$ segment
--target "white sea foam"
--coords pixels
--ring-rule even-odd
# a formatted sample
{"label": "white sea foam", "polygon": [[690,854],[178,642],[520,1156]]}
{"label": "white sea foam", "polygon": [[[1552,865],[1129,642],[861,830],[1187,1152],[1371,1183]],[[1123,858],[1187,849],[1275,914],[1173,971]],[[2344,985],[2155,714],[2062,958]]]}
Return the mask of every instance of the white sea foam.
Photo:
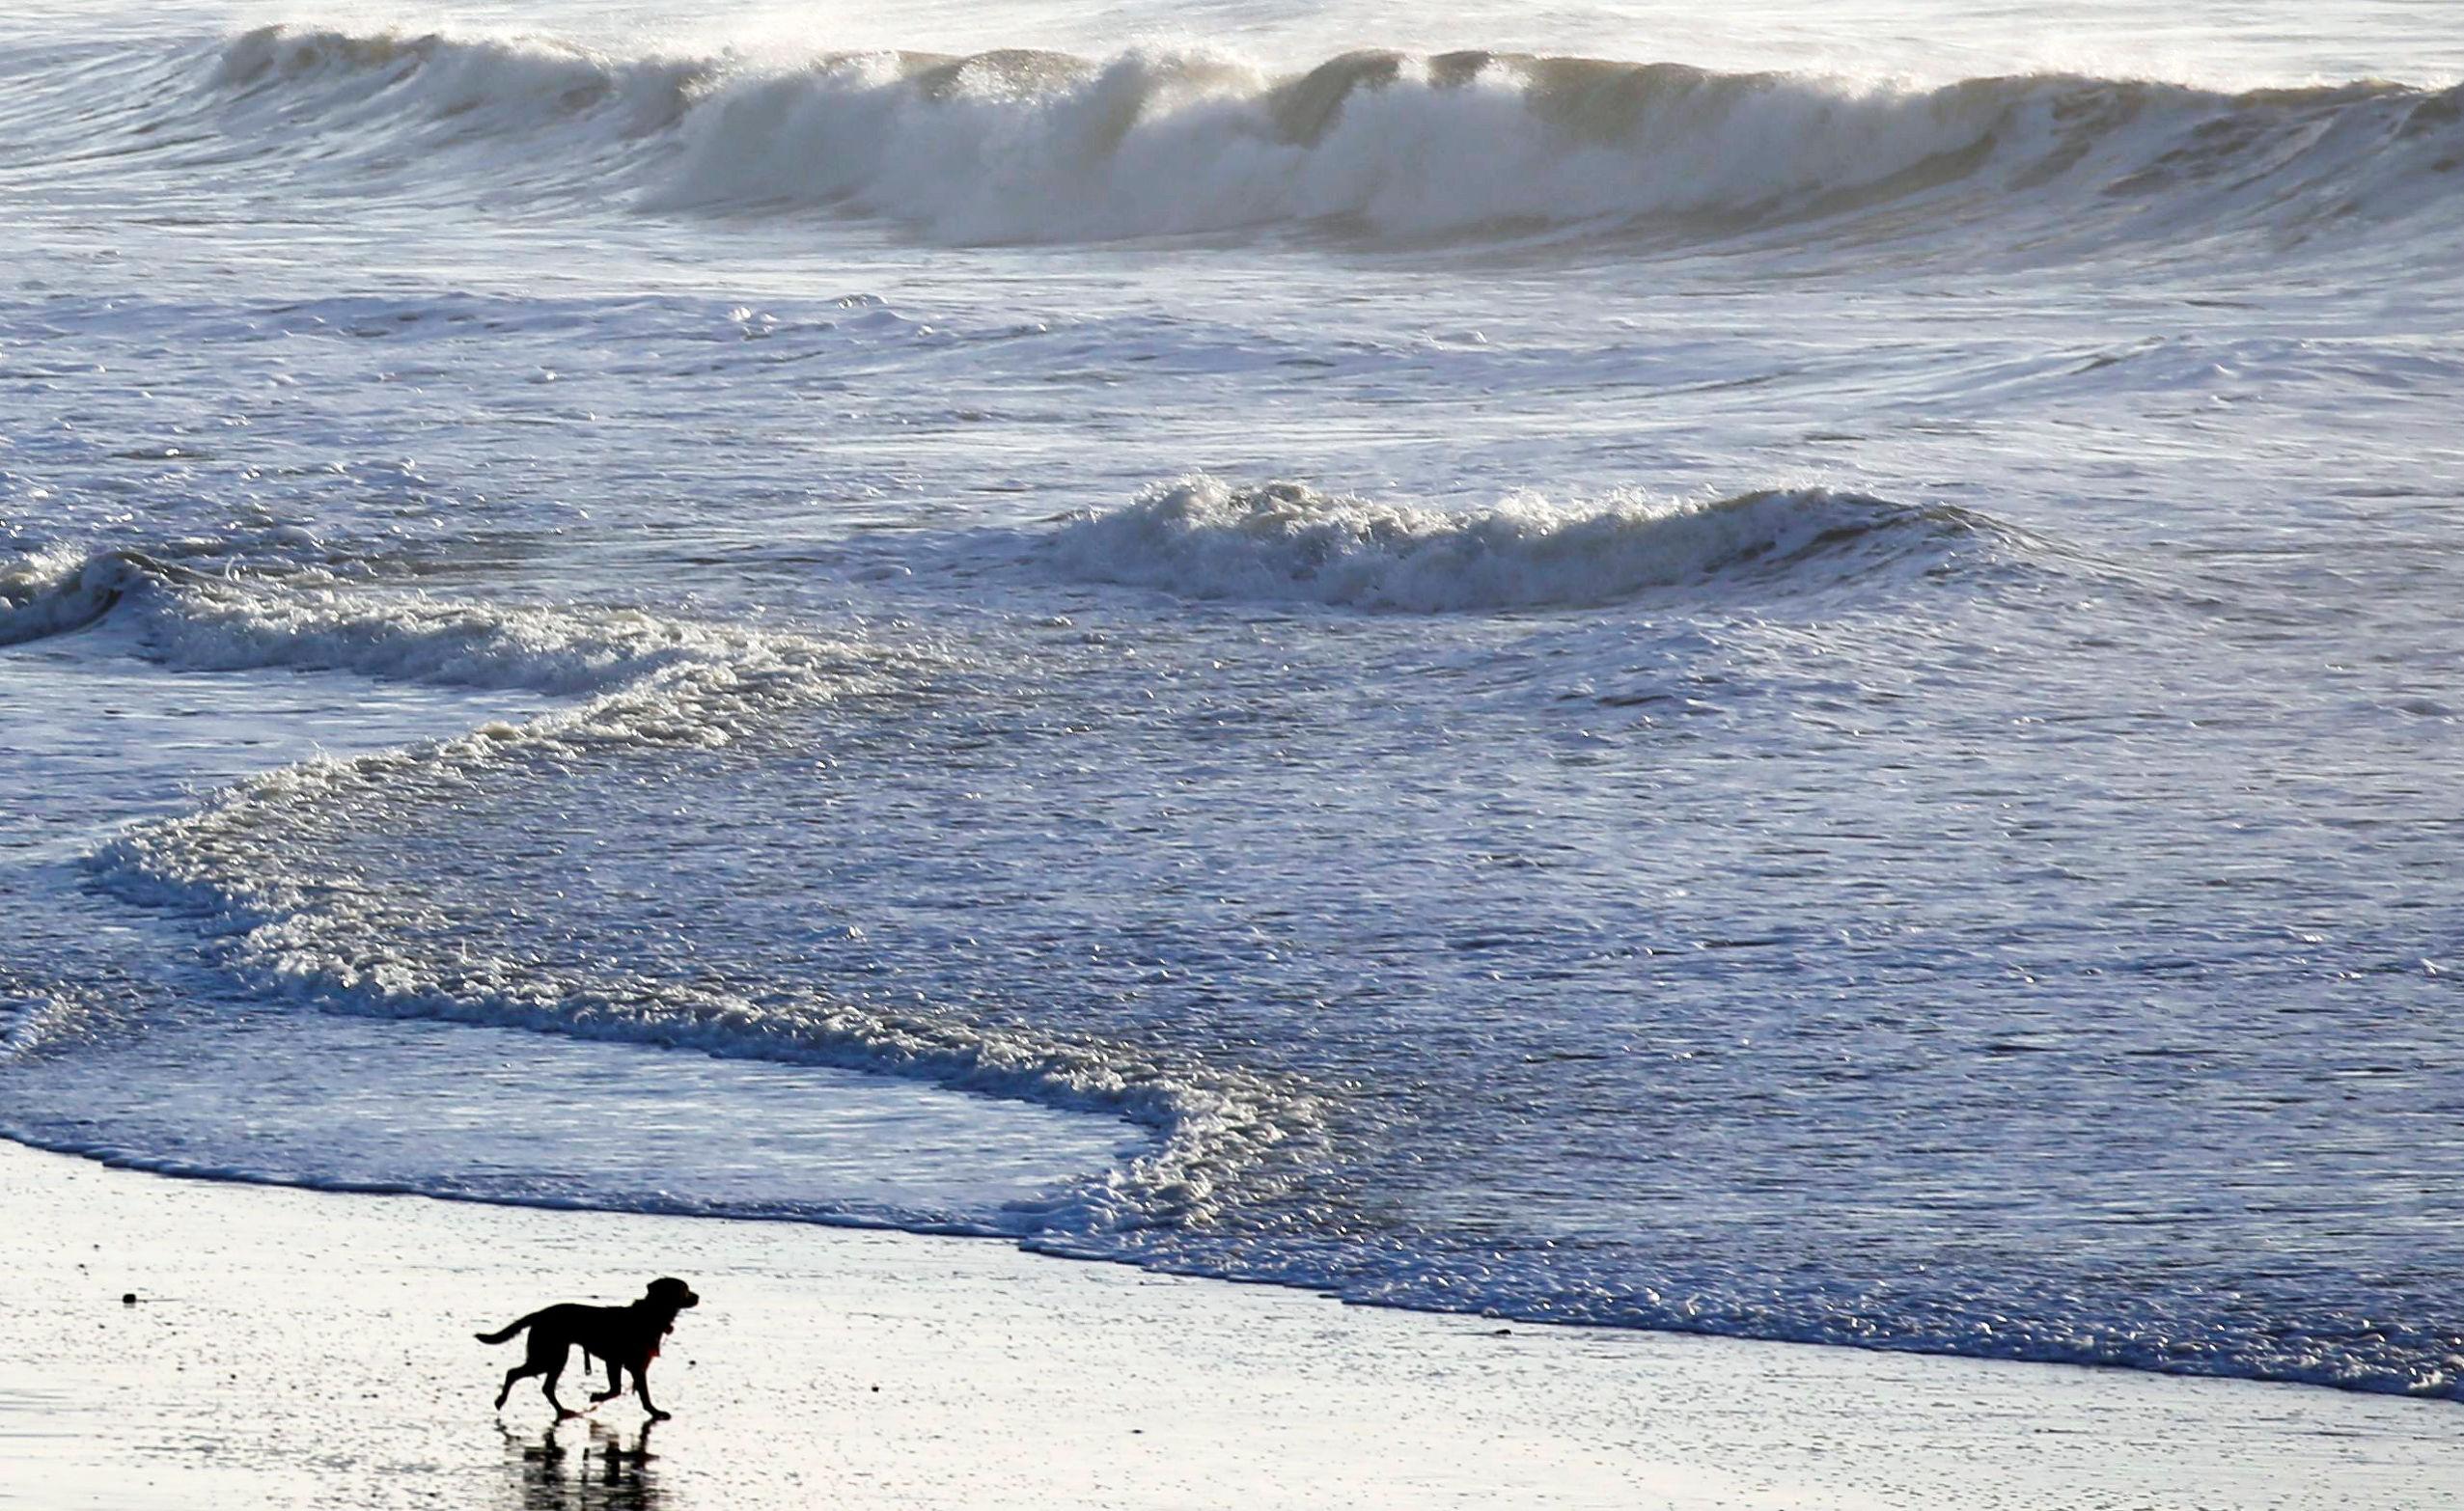
{"label": "white sea foam", "polygon": [[[1224,1187],[1245,1174],[1244,1198],[1257,1194],[1256,1169],[1277,1146],[1314,1139],[1317,1114],[1307,1091],[1287,1080],[1181,1063],[1122,1046],[977,1025],[920,1003],[899,1010],[810,990],[794,1001],[754,1000],[721,988],[614,973],[562,970],[543,960],[494,958],[463,942],[424,949],[438,934],[417,901],[393,897],[305,862],[290,838],[295,823],[328,813],[452,802],[514,735],[502,731],[353,759],[298,763],[224,791],[194,814],[134,826],[97,853],[91,865],[98,883],[126,900],[201,915],[223,964],[265,997],[297,999],[326,1011],[530,1029],[596,1040],[695,1049],[711,1055],[863,1070],[1065,1110],[1108,1113],[1153,1131],[1154,1145],[1120,1168],[1092,1175],[1040,1201],[1008,1206],[1002,1229],[1067,1250],[1107,1231],[1169,1221],[1206,1223]],[[554,766],[568,767],[572,754],[562,731],[529,739],[556,747]]]}
{"label": "white sea foam", "polygon": [[165,665],[197,670],[308,668],[454,686],[519,689],[575,700],[540,717],[374,754],[301,761],[227,787],[191,813],[131,825],[91,860],[97,881],[125,899],[202,915],[227,967],[269,994],[301,998],[330,1010],[498,1025],[899,1075],[963,1089],[1121,1116],[1157,1132],[1154,1151],[1004,1220],[1057,1245],[1095,1229],[1202,1212],[1228,1172],[1308,1132],[1315,1118],[1306,1095],[1264,1077],[1204,1069],[1108,1045],[981,1028],[921,1006],[897,1012],[813,993],[798,1003],[757,1002],[711,987],[606,974],[562,973],[538,960],[492,959],[462,945],[423,952],[418,905],[316,869],[295,836],[303,823],[456,803],[488,775],[568,777],[576,763],[655,747],[723,747],[791,707],[916,688],[927,658],[814,637],[689,624],[641,613],[513,608],[190,572],[128,554],[83,558],[56,551],[11,570],[11,600],[28,634],[77,627],[118,608],[114,627]]}
{"label": "white sea foam", "polygon": [[1568,505],[1522,495],[1486,510],[1450,511],[1327,494],[1289,481],[1241,488],[1206,476],[1157,487],[1123,508],[1081,516],[1061,530],[1051,548],[1063,570],[1079,578],[1152,588],[1194,598],[1293,599],[1384,611],[1433,613],[1562,608],[1607,603],[1725,575],[1763,573],[1807,585],[1916,554],[1940,553],[1987,528],[1956,510],[1919,508],[1828,489],[1770,490],[1719,500],[1663,501],[1625,496],[1592,505]]}

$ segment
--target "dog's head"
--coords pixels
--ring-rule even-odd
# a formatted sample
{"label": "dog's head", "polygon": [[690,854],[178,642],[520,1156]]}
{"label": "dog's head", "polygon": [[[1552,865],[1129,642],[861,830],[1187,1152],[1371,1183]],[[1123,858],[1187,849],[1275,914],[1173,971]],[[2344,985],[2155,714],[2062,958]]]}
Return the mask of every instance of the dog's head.
{"label": "dog's head", "polygon": [[644,1300],[651,1305],[678,1310],[693,1307],[698,1305],[699,1297],[683,1280],[671,1277],[656,1279],[650,1283]]}

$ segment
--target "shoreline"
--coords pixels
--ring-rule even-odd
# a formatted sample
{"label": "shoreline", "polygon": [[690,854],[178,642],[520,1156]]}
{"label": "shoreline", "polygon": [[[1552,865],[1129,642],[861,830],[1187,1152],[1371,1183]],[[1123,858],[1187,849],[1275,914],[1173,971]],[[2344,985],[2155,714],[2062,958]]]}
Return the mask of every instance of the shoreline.
{"label": "shoreline", "polygon": [[[1043,1256],[1007,1243],[812,1223],[571,1211],[170,1177],[0,1141],[0,1276],[14,1301],[0,1315],[0,1431],[17,1470],[0,1480],[0,1505],[29,1508],[441,1505],[698,1507],[861,1506],[1633,1506],[2422,1507],[2464,1485],[2464,1445],[2444,1404],[2294,1386],[1607,1329],[1500,1324],[1481,1317],[1340,1305],[1318,1294]],[[706,1299],[681,1321],[652,1384],[675,1417],[648,1439],[629,1400],[559,1429],[529,1384],[498,1416],[487,1406],[509,1359],[469,1335],[551,1300],[625,1300],[661,1273],[684,1275]]]}

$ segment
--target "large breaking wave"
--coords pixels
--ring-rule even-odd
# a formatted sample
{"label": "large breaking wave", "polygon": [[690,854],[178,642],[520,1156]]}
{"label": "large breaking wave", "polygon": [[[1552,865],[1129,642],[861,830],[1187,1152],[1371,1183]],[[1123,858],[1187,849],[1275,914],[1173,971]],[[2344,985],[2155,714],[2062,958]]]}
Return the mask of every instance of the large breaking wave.
{"label": "large breaking wave", "polygon": [[549,39],[270,27],[217,44],[172,102],[150,98],[125,128],[151,135],[177,110],[194,129],[130,141],[127,150],[289,154],[329,193],[459,193],[506,206],[621,203],[647,213],[830,211],[884,219],[945,242],[1045,242],[1302,228],[1393,242],[1548,234],[1699,240],[1817,222],[1861,243],[1910,242],[1973,222],[1995,228],[1980,244],[2021,253],[2261,231],[2277,245],[2339,226],[2453,211],[2464,130],[2464,92],[2368,82],[2240,92],[2061,73],[1988,77],[1931,87],[1791,73],[1724,73],[1680,65],[1483,52],[1353,52],[1292,74],[1219,52],[1140,50],[1102,60],[1014,48],[976,54],[612,55]]}

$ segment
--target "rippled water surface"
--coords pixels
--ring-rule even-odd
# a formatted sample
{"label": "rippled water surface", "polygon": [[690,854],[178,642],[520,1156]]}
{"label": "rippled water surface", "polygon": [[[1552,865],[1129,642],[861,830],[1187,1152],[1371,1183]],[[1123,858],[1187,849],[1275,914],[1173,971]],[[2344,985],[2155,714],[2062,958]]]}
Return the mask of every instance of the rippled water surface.
{"label": "rippled water surface", "polygon": [[1745,25],[1648,5],[1553,12],[1273,7],[670,12],[518,5],[433,16],[93,5],[0,38],[0,694],[1,1130],[165,1170],[540,1202],[896,1223],[1416,1306],[2455,1393],[2464,1357],[2458,835],[2464,344],[2464,56],[2434,6],[2242,7],[2209,17],[2110,0],[2065,37],[1994,8],[1793,4]]}

